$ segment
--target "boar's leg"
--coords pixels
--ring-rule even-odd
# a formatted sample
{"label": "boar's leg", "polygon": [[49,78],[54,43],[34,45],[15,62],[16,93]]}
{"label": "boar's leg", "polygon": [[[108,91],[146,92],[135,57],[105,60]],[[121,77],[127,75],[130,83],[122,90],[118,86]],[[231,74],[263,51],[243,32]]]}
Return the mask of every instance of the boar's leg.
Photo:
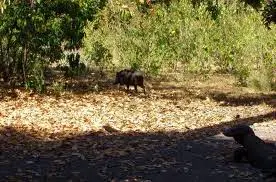
{"label": "boar's leg", "polygon": [[139,76],[138,78],[137,76],[137,85],[138,85],[142,88],[143,88],[144,95],[145,93],[146,95],[144,83],[144,79],[143,76]]}
{"label": "boar's leg", "polygon": [[145,87],[144,85],[141,86],[143,89],[144,94],[146,94]]}
{"label": "boar's leg", "polygon": [[145,86],[143,85],[142,89],[143,88],[144,95],[145,94],[146,94]]}
{"label": "boar's leg", "polygon": [[129,84],[127,84],[127,91],[129,91]]}

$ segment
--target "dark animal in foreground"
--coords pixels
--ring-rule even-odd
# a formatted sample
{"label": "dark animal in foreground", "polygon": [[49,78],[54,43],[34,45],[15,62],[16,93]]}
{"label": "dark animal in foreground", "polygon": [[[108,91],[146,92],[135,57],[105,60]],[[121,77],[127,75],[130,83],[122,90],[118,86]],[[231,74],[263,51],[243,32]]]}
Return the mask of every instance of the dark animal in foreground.
{"label": "dark animal in foreground", "polygon": [[127,90],[129,91],[129,87],[130,85],[134,86],[136,92],[138,92],[137,87],[137,86],[141,86],[139,87],[143,88],[144,94],[145,92],[144,79],[143,73],[141,71],[131,70],[133,69],[128,70],[127,68],[116,73],[116,76],[114,84],[126,85],[127,86]]}
{"label": "dark animal in foreground", "polygon": [[265,142],[255,135],[254,131],[248,126],[246,125],[236,125],[223,131],[224,136],[233,137],[237,143],[241,144],[243,147],[237,149],[234,153],[234,159],[236,162],[240,162],[244,159],[249,162],[252,166],[257,168],[262,169],[266,172],[272,173],[272,176],[275,176],[276,172],[276,149],[275,145],[268,143]]}

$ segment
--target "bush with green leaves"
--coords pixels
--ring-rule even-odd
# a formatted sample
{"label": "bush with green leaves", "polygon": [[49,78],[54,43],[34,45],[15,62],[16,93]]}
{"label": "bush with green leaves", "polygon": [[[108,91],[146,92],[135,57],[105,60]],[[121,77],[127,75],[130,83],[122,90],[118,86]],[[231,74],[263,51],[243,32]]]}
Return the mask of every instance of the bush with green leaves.
{"label": "bush with green leaves", "polygon": [[71,77],[78,76],[87,75],[88,71],[88,70],[86,66],[83,62],[80,62],[80,54],[78,53],[70,53],[67,55],[67,59],[69,63],[69,66],[61,67],[59,68],[63,71],[65,71],[65,74],[63,74],[67,77]]}
{"label": "bush with green leaves", "polygon": [[[84,35],[84,27],[88,20],[92,21],[96,12],[105,5],[106,0],[79,0],[75,1],[67,0],[57,0],[53,1],[49,0],[20,1],[12,0],[1,3],[0,26],[0,64],[4,65],[6,73],[7,80],[12,77],[17,77],[19,81],[24,83],[28,87],[38,87],[40,90],[43,81],[37,81],[43,78],[43,71],[35,69],[44,69],[44,67],[62,58],[65,50],[71,50],[80,49]],[[40,63],[40,67],[36,65]]]}
{"label": "bush with green leaves", "polygon": [[[263,72],[259,69],[266,59],[264,55],[271,55],[271,61],[269,64],[273,65],[276,59],[275,41],[276,33],[276,29],[267,30],[263,25],[261,13],[250,6],[243,6],[242,1],[206,1],[198,6],[194,6],[190,0],[186,0],[172,1],[168,7],[161,4],[156,4],[152,6],[152,11],[147,13],[141,12],[137,4],[121,0],[122,1],[109,2],[105,8],[97,15],[96,21],[89,23],[86,29],[86,36],[84,43],[83,55],[91,62],[96,61],[90,56],[94,54],[93,46],[97,41],[111,54],[112,58],[109,65],[111,67],[133,67],[141,69],[150,74],[156,74],[164,72],[183,72],[210,73],[218,72],[234,74],[243,85],[248,85],[252,73],[256,71]],[[125,13],[121,15],[121,11],[128,12],[127,20]],[[263,68],[270,69],[270,67],[263,66]],[[106,59],[102,57],[102,63]]]}
{"label": "bush with green leaves", "polygon": [[265,7],[264,6],[263,14],[262,12],[264,22],[268,29],[269,28],[270,30],[270,24],[272,23],[276,24],[276,0],[269,0]]}

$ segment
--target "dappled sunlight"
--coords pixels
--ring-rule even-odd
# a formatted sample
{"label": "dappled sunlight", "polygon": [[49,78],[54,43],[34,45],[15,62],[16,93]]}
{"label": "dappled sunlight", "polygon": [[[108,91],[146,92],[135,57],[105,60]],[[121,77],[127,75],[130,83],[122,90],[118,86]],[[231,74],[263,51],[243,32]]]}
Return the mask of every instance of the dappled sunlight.
{"label": "dappled sunlight", "polygon": [[[211,1],[185,0],[181,1],[161,0],[112,1],[104,0],[66,0],[44,1],[32,0],[30,1],[5,1],[0,4],[0,172],[0,181],[55,181],[78,182],[90,181],[97,182],[166,182],[201,181],[256,182],[276,180],[276,162],[274,158],[276,143],[276,97],[275,42],[275,1],[254,3],[245,1]],[[243,134],[243,128],[224,130],[239,124],[247,125]]]}
{"label": "dappled sunlight", "polygon": [[[212,126],[214,127],[223,124],[227,124],[232,121],[236,120],[237,115],[240,121],[250,120],[251,124],[254,122],[275,122],[274,106],[270,102],[272,97],[267,96],[262,99],[262,94],[259,95],[259,100],[249,97],[245,101],[243,95],[238,93],[233,85],[228,84],[227,80],[220,82],[221,87],[214,86],[205,87],[209,84],[210,80],[201,80],[195,77],[194,79],[174,82],[165,82],[149,81],[151,88],[148,94],[130,92],[128,93],[122,88],[120,89],[114,88],[107,90],[77,94],[65,90],[63,94],[58,97],[54,95],[39,95],[19,90],[14,91],[17,95],[14,99],[4,98],[0,104],[0,123],[2,127],[14,127],[26,129],[44,137],[55,138],[78,135],[89,132],[105,131],[104,126],[109,126],[117,131],[124,132],[166,132],[175,131],[184,133],[190,131]],[[231,97],[223,92],[223,84],[227,87],[233,87]],[[212,92],[221,92],[224,96],[219,98],[212,94]],[[243,102],[244,104],[235,104],[232,106],[231,102],[237,101]]]}
{"label": "dappled sunlight", "polygon": [[[4,159],[0,166],[8,170],[1,171],[0,175],[6,176],[6,180],[15,179],[22,179],[30,181],[29,177],[36,179],[60,180],[69,179],[73,180],[82,179],[86,180],[92,178],[96,181],[119,181],[124,179],[161,181],[172,180],[177,181],[183,177],[192,180],[199,176],[200,179],[223,179],[227,176],[234,179],[251,179],[256,182],[262,177],[261,173],[247,165],[238,165],[231,162],[232,151],[237,146],[232,139],[222,136],[221,131],[225,128],[240,123],[251,125],[256,132],[262,139],[272,142],[276,141],[274,133],[276,125],[275,108],[267,102],[259,102],[249,105],[244,104],[236,105],[223,105],[221,101],[211,97],[205,90],[205,80],[193,81],[161,82],[157,84],[150,80],[151,87],[148,94],[128,92],[123,89],[111,88],[106,90],[103,84],[101,91],[76,92],[70,89],[65,91],[58,96],[51,94],[40,95],[18,89],[13,90],[14,95],[5,95],[0,102],[0,126],[1,158]],[[213,86],[210,90],[220,92],[223,87]],[[207,170],[201,166],[206,166],[211,170]],[[178,98],[173,94],[181,94]],[[239,93],[234,92],[238,98]],[[8,176],[13,173],[17,175]]]}
{"label": "dappled sunlight", "polygon": [[48,136],[53,135],[58,133],[65,136],[75,134],[80,134],[92,131],[102,131],[104,125],[109,125],[122,132],[136,131],[143,132],[168,131],[176,131],[183,132],[215,125],[231,121],[239,114],[242,118],[253,117],[266,114],[274,110],[268,105],[242,106],[235,107],[229,106],[220,106],[220,104],[212,100],[188,100],[184,99],[174,100],[162,99],[152,96],[146,97],[132,96],[116,91],[119,94],[94,93],[81,96],[78,95],[74,96],[57,98],[49,96],[24,96],[15,100],[11,100],[0,103],[0,114],[1,112],[0,122],[3,127],[8,126],[14,126],[21,127],[44,133]]}

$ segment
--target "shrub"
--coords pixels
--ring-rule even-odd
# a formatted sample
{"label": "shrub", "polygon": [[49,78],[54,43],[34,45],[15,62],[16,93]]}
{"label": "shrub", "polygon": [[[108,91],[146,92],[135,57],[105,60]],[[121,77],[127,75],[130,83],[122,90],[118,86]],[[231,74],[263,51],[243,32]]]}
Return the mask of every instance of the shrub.
{"label": "shrub", "polygon": [[[100,61],[106,63],[106,67],[132,67],[139,68],[150,74],[158,74],[164,72],[183,72],[210,73],[218,72],[223,73],[230,73],[234,74],[242,85],[249,85],[249,79],[253,73],[266,59],[263,55],[270,55],[272,60],[268,64],[272,66],[275,59],[275,45],[276,29],[267,30],[263,24],[261,14],[256,10],[250,6],[243,6],[242,2],[238,1],[217,1],[217,3],[212,3],[212,1],[206,1],[197,6],[193,6],[190,0],[181,0],[177,1],[172,1],[169,6],[160,4],[152,5],[151,11],[141,12],[137,4],[126,1],[117,1],[117,3],[108,3],[106,7],[97,17],[96,22],[89,23],[86,29],[86,37],[84,41],[84,49],[83,54],[87,57],[90,62],[98,60],[91,56],[98,48],[94,46],[96,43],[102,46],[111,56],[105,58],[103,53]],[[262,69],[270,69],[267,65]],[[260,74],[266,73],[260,70]],[[269,77],[263,76],[264,79]]]}

